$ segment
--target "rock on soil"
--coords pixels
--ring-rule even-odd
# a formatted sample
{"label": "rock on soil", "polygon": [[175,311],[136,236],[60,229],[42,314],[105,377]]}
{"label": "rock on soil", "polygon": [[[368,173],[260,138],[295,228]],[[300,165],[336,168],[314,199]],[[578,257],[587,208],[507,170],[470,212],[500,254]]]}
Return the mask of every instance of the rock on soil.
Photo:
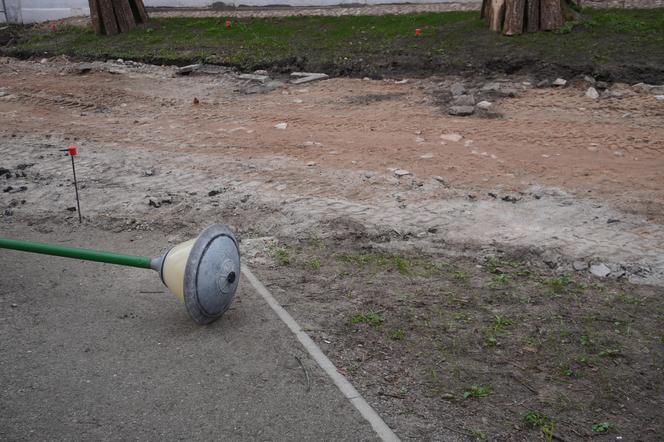
{"label": "rock on soil", "polygon": [[411,175],[411,172],[406,170],[401,169],[397,169],[394,171],[394,175],[398,177],[406,176],[407,175]]}
{"label": "rock on soil", "polygon": [[450,88],[450,92],[451,92],[453,96],[458,96],[464,94],[466,91],[466,89],[462,83],[454,83]]}
{"label": "rock on soil", "polygon": [[448,112],[450,115],[459,116],[469,116],[473,114],[474,114],[475,110],[473,106],[451,106]]}
{"label": "rock on soil", "polygon": [[595,88],[590,86],[586,92],[585,96],[594,100],[598,99],[599,98],[599,94]]}
{"label": "rock on soil", "polygon": [[290,76],[297,78],[291,81],[292,84],[301,84],[310,82],[329,78],[328,74],[320,73],[293,72]]}
{"label": "rock on soil", "polygon": [[558,78],[552,83],[553,86],[557,86],[561,87],[566,85],[567,83],[566,79]]}
{"label": "rock on soil", "polygon": [[471,95],[463,94],[458,96],[453,100],[453,104],[456,106],[474,106],[475,104],[475,100],[473,95]]}
{"label": "rock on soil", "polygon": [[573,269],[576,271],[582,271],[588,269],[588,265],[586,262],[582,261],[574,261],[573,264]]}
{"label": "rock on soil", "polygon": [[590,267],[590,272],[594,275],[602,278],[606,277],[611,273],[611,269],[604,264],[597,264]]}
{"label": "rock on soil", "polygon": [[480,109],[487,110],[492,106],[492,103],[484,100],[485,101],[481,101],[475,105]]}
{"label": "rock on soil", "polygon": [[463,140],[463,136],[457,133],[452,133],[448,134],[442,134],[440,137],[441,139],[454,142],[459,142],[462,138]]}
{"label": "rock on soil", "polygon": [[284,122],[280,123],[279,123],[274,126],[276,129],[285,130],[288,126],[288,124]]}
{"label": "rock on soil", "polygon": [[175,73],[177,75],[183,76],[184,75],[188,75],[197,70],[201,67],[201,64],[192,64],[194,65],[190,65],[182,67],[177,69]]}
{"label": "rock on soil", "polygon": [[664,95],[655,95],[655,99],[658,101],[664,101]]}

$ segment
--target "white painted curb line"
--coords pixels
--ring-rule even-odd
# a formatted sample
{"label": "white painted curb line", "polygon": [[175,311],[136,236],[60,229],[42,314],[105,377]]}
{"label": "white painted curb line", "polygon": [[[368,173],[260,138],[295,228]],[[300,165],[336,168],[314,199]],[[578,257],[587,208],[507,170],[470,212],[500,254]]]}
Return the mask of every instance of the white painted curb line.
{"label": "white painted curb line", "polygon": [[261,295],[276,314],[288,327],[295,335],[311,356],[332,380],[342,393],[350,402],[371,425],[382,441],[389,442],[399,442],[400,440],[397,436],[387,425],[379,415],[357,391],[345,377],[341,375],[334,365],[324,354],[319,347],[284,308],[280,305],[266,288],[243,263],[241,271],[257,292]]}

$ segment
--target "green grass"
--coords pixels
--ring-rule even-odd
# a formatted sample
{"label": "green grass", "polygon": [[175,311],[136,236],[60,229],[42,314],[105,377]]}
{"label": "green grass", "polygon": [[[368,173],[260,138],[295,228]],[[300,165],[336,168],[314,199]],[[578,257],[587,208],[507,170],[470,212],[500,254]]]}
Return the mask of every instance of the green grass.
{"label": "green grass", "polygon": [[371,311],[369,312],[363,312],[355,314],[352,316],[350,321],[353,325],[365,323],[373,327],[377,327],[381,325],[384,320],[380,314],[376,312]]}
{"label": "green grass", "polygon": [[476,398],[480,398],[488,396],[492,392],[492,388],[488,386],[474,385],[467,390],[463,393],[463,399]]}
{"label": "green grass", "polygon": [[[55,32],[43,27],[24,27],[20,29],[21,42],[3,52],[16,55],[46,55],[64,54],[86,58],[121,58],[154,62],[182,64],[198,61],[235,66],[246,70],[262,68],[319,70],[332,74],[381,75],[395,72],[432,73],[473,70],[480,66],[496,69],[511,69],[504,63],[516,57],[533,66],[535,60],[570,66],[593,66],[596,71],[616,65],[644,66],[661,72],[664,58],[664,9],[645,10],[583,10],[586,21],[559,33],[544,32],[513,37],[505,37],[489,31],[475,11],[377,16],[254,18],[233,19],[233,26],[228,30],[224,25],[226,18],[153,18],[148,27],[111,37],[97,37],[90,28],[63,26]],[[423,36],[415,37],[414,28],[422,28]]]}

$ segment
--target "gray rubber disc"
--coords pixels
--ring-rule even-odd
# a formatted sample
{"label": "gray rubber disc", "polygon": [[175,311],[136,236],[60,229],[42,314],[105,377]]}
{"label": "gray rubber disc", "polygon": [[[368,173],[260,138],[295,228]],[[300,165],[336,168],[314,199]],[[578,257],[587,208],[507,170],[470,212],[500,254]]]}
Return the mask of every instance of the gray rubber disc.
{"label": "gray rubber disc", "polygon": [[186,309],[193,320],[199,324],[208,324],[220,318],[232,303],[240,278],[240,256],[238,244],[230,229],[225,225],[215,224],[205,229],[196,240],[192,248],[185,267],[184,286],[184,297]]}

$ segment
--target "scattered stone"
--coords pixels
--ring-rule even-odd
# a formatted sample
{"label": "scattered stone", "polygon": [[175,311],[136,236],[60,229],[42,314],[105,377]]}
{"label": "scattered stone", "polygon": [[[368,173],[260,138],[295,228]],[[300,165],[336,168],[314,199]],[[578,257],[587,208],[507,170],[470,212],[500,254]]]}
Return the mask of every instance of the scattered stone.
{"label": "scattered stone", "polygon": [[17,308],[18,306],[18,304],[14,303],[13,302],[10,306],[12,307],[10,308]]}
{"label": "scattered stone", "polygon": [[460,116],[469,116],[473,114],[474,114],[475,110],[473,106],[452,106],[448,111],[449,115]]}
{"label": "scattered stone", "polygon": [[588,269],[588,264],[584,261],[574,261],[572,265],[574,270],[577,271],[583,271],[587,269]]}
{"label": "scattered stone", "polygon": [[264,70],[256,70],[255,69],[254,74],[259,75],[267,76],[268,74],[269,76],[268,71]]}
{"label": "scattered stone", "polygon": [[464,94],[466,91],[465,86],[461,83],[454,83],[450,88],[450,92],[451,92],[453,96],[458,96]]}
{"label": "scattered stone", "polygon": [[90,63],[80,63],[70,68],[69,72],[75,73],[81,75],[89,73],[93,68],[92,64]]}
{"label": "scattered stone", "polygon": [[599,94],[595,88],[593,87],[589,87],[585,94],[585,96],[591,99],[595,100],[599,98]]}
{"label": "scattered stone", "polygon": [[492,103],[488,101],[484,100],[476,104],[476,107],[480,109],[487,110],[492,106]]}
{"label": "scattered stone", "polygon": [[619,151],[615,151],[614,150],[613,155],[619,157],[623,157],[625,155],[623,151],[617,150]]}
{"label": "scattered stone", "polygon": [[657,101],[664,101],[664,95],[656,95],[654,96]]}
{"label": "scattered stone", "polygon": [[442,134],[440,137],[441,139],[454,142],[459,142],[462,138],[463,140],[463,136],[457,133],[452,133],[448,134]]}
{"label": "scattered stone", "polygon": [[[203,65],[199,64],[193,64],[191,65],[185,66],[177,69],[175,73],[176,75],[183,76],[189,75],[193,72],[199,69]],[[118,63],[122,63],[122,59],[118,59]]]}
{"label": "scattered stone", "polygon": [[611,224],[618,223],[621,221],[619,219],[615,219],[611,218],[607,220],[607,224]]}
{"label": "scattered stone", "polygon": [[280,122],[282,123],[279,123],[274,126],[276,129],[285,130],[288,126],[288,124],[284,122]]}
{"label": "scattered stone", "polygon": [[223,190],[212,190],[208,192],[208,196],[211,197],[213,197],[222,193],[223,193]]}
{"label": "scattered stone", "polygon": [[427,153],[425,154],[420,156],[421,159],[430,159],[434,157],[435,156],[431,153]]}
{"label": "scattered stone", "polygon": [[363,174],[364,178],[370,179],[376,175],[376,173],[372,171],[365,171]]}
{"label": "scattered stone", "polygon": [[418,136],[417,138],[416,136],[415,142],[418,143],[422,143],[426,141],[424,137]]}
{"label": "scattered stone", "polygon": [[253,81],[264,83],[271,79],[270,78],[270,77],[266,75],[246,74],[242,74],[238,76],[239,79]]}
{"label": "scattered stone", "polygon": [[608,89],[609,86],[607,82],[601,81],[597,81],[595,85],[595,87],[599,90],[604,90]]}
{"label": "scattered stone", "polygon": [[475,99],[473,95],[464,94],[458,96],[453,100],[453,104],[456,106],[474,106],[475,104]]}
{"label": "scattered stone", "polygon": [[549,87],[550,83],[549,80],[545,79],[540,81],[536,84],[537,89],[538,88],[544,88]]}
{"label": "scattered stone", "polygon": [[650,93],[654,95],[664,95],[664,85],[660,86],[654,86],[650,89]]}
{"label": "scattered stone", "polygon": [[44,64],[48,62],[48,60],[46,58],[42,58],[40,61],[41,64]]}
{"label": "scattered stone", "polygon": [[440,398],[444,400],[451,401],[455,399],[455,397],[453,394],[449,393],[444,393],[440,395]]}
{"label": "scattered stone", "polygon": [[514,203],[518,202],[521,198],[518,198],[510,195],[506,195],[501,198],[501,200],[507,202]]}
{"label": "scattered stone", "polygon": [[433,176],[433,179],[438,182],[444,185],[447,185],[447,183],[443,177],[439,176]]}
{"label": "scattered stone", "polygon": [[486,83],[481,89],[481,90],[486,92],[493,91],[500,91],[501,87],[499,83],[495,82],[489,82],[491,83]]}
{"label": "scattered stone", "polygon": [[590,268],[590,272],[595,276],[603,278],[607,276],[611,273],[611,269],[604,264],[600,263],[601,264],[592,265]]}
{"label": "scattered stone", "polygon": [[596,81],[593,77],[589,76],[585,75],[587,76],[584,76],[584,80],[588,83],[592,85],[593,85],[597,82]]}
{"label": "scattered stone", "polygon": [[297,77],[297,79],[291,81],[291,83],[296,85],[310,82],[320,80],[328,79],[330,77],[326,74],[322,73],[312,73],[298,72],[294,72],[290,74],[293,77]]}
{"label": "scattered stone", "polygon": [[398,177],[407,176],[407,175],[411,175],[411,172],[401,169],[397,169],[394,171],[394,175]]}
{"label": "scattered stone", "polygon": [[648,84],[644,83],[639,83],[632,86],[632,89],[638,92],[647,93],[649,93],[652,86]]}
{"label": "scattered stone", "polygon": [[552,84],[552,86],[562,87],[566,85],[567,84],[567,80],[561,78],[557,78]]}
{"label": "scattered stone", "polygon": [[404,84],[408,83],[408,79],[401,79],[403,80],[395,81],[395,84]]}

